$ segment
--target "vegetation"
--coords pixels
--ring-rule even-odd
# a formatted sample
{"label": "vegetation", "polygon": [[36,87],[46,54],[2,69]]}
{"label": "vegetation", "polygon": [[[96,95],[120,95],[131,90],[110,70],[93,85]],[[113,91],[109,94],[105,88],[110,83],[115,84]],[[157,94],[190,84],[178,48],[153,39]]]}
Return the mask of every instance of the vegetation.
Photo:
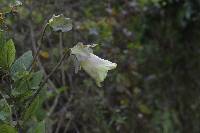
{"label": "vegetation", "polygon": [[200,105],[200,87],[199,81],[200,77],[200,65],[199,42],[200,34],[199,30],[200,26],[200,2],[196,1],[178,0],[78,0],[49,0],[45,1],[29,0],[0,0],[0,133],[111,133],[200,133],[200,112],[199,103]]}

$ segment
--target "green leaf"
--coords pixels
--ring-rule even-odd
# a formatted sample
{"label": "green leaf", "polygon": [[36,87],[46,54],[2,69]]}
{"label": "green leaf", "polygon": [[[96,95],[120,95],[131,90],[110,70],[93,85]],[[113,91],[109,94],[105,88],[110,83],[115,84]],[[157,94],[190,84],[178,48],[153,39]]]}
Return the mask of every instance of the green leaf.
{"label": "green leaf", "polygon": [[39,85],[42,80],[43,75],[42,74],[40,71],[33,73],[27,72],[29,71],[23,71],[25,72],[20,72],[15,75],[14,82],[15,80],[14,84],[14,88],[12,90],[12,95],[15,97],[20,97],[22,99],[26,98],[32,95],[33,91],[39,88]]}
{"label": "green leaf", "polygon": [[20,72],[16,74],[14,80],[13,89],[11,91],[12,96],[13,96],[19,100],[17,101],[24,102],[24,100],[28,99],[32,96],[35,91],[36,90],[38,89],[40,84],[42,80],[43,75],[42,74],[40,71],[33,73],[33,72],[31,73],[27,71],[23,71],[25,72]]}
{"label": "green leaf", "polygon": [[15,128],[9,125],[5,124],[1,125],[0,126],[0,133],[17,133],[17,132]]}
{"label": "green leaf", "polygon": [[1,44],[0,51],[0,67],[4,68],[5,69],[11,68],[10,67],[14,61],[15,60],[15,56],[16,52],[14,44],[12,40],[8,40],[10,41],[5,42],[7,43]]}
{"label": "green leaf", "polygon": [[45,121],[40,121],[42,122],[37,123],[35,126],[30,129],[28,133],[45,133]]}
{"label": "green leaf", "polygon": [[[0,28],[0,52],[1,50],[4,46],[6,42],[5,36],[3,30],[2,32]],[[1,61],[2,59],[1,58],[3,57],[0,57],[0,62],[3,62]],[[0,66],[0,70],[2,68],[1,64]],[[2,56],[1,52],[0,55],[1,56]]]}
{"label": "green leaf", "polygon": [[1,99],[0,102],[0,120],[6,123],[9,123],[11,119],[11,109],[9,105],[5,99]]}
{"label": "green leaf", "polygon": [[32,53],[33,52],[29,51],[25,53],[21,56],[21,57],[17,59],[11,67],[11,74],[13,77],[14,79],[15,74],[20,72],[27,71],[28,71],[28,70],[30,67],[32,63],[33,59]]}
{"label": "green leaf", "polygon": [[26,111],[24,115],[23,121],[24,120],[25,121],[29,119],[34,115],[41,104],[40,98],[41,97],[37,96],[29,107]]}
{"label": "green leaf", "polygon": [[35,129],[35,132],[33,133],[45,133],[45,122],[44,121],[40,121],[42,122],[38,123]]}
{"label": "green leaf", "polygon": [[43,110],[42,106],[47,97],[46,98],[46,94],[47,92],[46,87],[44,87],[39,94],[34,100],[30,106],[25,110],[27,111],[24,111],[23,118],[24,121],[26,121],[30,119],[30,118],[34,118],[36,120],[43,120],[43,118],[47,115],[45,114],[40,114],[44,112],[41,112],[42,108]]}
{"label": "green leaf", "polygon": [[38,87],[41,81],[42,81],[43,75],[41,71],[37,71],[39,72],[33,73],[31,80],[30,78],[30,83],[31,89],[38,89]]}
{"label": "green leaf", "polygon": [[6,39],[4,34],[3,31],[0,30],[0,47],[1,47],[6,43]]}
{"label": "green leaf", "polygon": [[147,114],[151,114],[153,112],[151,110],[147,105],[140,103],[138,106],[139,109],[142,113]]}
{"label": "green leaf", "polygon": [[22,98],[26,97],[30,95],[31,95],[31,88],[30,81],[32,73],[31,75],[29,72],[25,71],[24,72],[20,72],[15,75],[14,84],[14,88],[12,90],[12,94],[15,98],[16,97],[20,96]]}
{"label": "green leaf", "polygon": [[53,29],[55,31],[67,32],[71,30],[72,30],[72,20],[69,18],[65,18],[63,14],[59,15],[55,16],[57,15],[53,15],[53,17],[49,20],[49,24]]}

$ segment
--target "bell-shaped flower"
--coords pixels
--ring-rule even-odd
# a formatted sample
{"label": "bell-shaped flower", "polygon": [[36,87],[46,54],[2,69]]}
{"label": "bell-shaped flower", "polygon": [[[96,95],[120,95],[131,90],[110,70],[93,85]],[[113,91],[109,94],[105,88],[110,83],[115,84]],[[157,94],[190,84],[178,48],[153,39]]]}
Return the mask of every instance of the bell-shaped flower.
{"label": "bell-shaped flower", "polygon": [[79,68],[83,68],[83,70],[87,73],[95,80],[97,85],[100,87],[101,87],[101,82],[103,82],[107,75],[108,71],[116,68],[117,64],[115,63],[113,63],[107,60],[102,59],[99,57],[93,54],[91,47],[95,47],[96,45],[97,44],[91,45],[83,45],[82,43],[78,43],[77,45],[72,48],[71,49],[71,54],[75,56],[80,65]]}

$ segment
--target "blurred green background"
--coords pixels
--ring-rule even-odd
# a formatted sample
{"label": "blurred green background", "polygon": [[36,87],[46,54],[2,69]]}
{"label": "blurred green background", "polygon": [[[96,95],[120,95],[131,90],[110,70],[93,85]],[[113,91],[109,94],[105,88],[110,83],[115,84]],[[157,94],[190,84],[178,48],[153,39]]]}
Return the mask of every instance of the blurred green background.
{"label": "blurred green background", "polygon": [[[73,30],[65,34],[61,35],[47,30],[44,43],[40,54],[41,66],[37,69],[44,69],[47,73],[51,71],[53,67],[59,59],[62,47],[72,47],[78,42],[82,42],[86,44],[100,44],[94,51],[95,54],[118,64],[117,69],[110,71],[108,76],[104,83],[102,88],[96,87],[95,83],[86,73],[82,71],[77,74],[74,73],[74,67],[69,63],[65,63],[61,69],[53,76],[49,82],[48,92],[43,105],[39,112],[41,116],[48,115],[47,128],[49,133],[137,133],[200,133],[200,24],[200,2],[197,0],[21,0],[24,5],[18,9],[18,14],[7,20],[7,27],[16,44],[17,52],[18,56],[30,49],[34,49],[35,45],[41,34],[42,27],[53,14],[58,14],[62,13],[73,20]],[[7,1],[0,0],[0,9],[2,10],[7,5]],[[63,46],[59,45],[63,42]]]}

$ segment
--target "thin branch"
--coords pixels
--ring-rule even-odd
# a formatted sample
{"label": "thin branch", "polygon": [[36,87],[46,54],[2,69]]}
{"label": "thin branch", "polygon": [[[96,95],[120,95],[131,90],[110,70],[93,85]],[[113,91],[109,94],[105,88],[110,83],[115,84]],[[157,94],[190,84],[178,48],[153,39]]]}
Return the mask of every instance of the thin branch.
{"label": "thin branch", "polygon": [[[35,32],[34,34],[32,23],[29,21],[30,32],[31,40],[32,45],[34,53],[37,53],[36,43],[35,38]],[[47,77],[47,74],[39,58],[37,57],[36,57],[38,64],[38,65],[40,69],[43,73],[45,78]],[[56,87],[52,81],[50,80],[48,80],[48,83],[51,87],[55,89]]]}
{"label": "thin branch", "polygon": [[[64,68],[64,64],[62,61],[61,66],[61,73],[62,85],[65,86],[66,85],[65,72]],[[59,42],[60,48],[59,46],[60,50],[60,54],[62,58],[63,54],[63,35],[61,31],[59,34]]]}
{"label": "thin branch", "polygon": [[39,53],[41,49],[42,44],[44,37],[46,29],[47,29],[48,23],[46,23],[43,29],[41,37],[38,42],[38,47],[34,56],[31,66],[30,71],[34,70],[33,69],[34,64],[36,61],[38,57]]}
{"label": "thin branch", "polygon": [[29,104],[28,102],[28,107],[31,105],[34,100],[38,95],[48,80],[56,71],[59,67],[63,61],[66,57],[68,54],[69,56],[68,52],[69,54],[69,50],[65,51],[65,52],[58,63],[57,64],[50,73],[48,76],[47,74],[47,76],[44,80],[44,81],[40,83],[39,87],[30,100]]}
{"label": "thin branch", "polygon": [[54,111],[54,110],[56,107],[57,106],[60,95],[61,94],[57,95],[54,101],[52,106],[51,106],[50,110],[47,114],[47,117],[51,116],[51,115]]}
{"label": "thin branch", "polygon": [[55,133],[59,133],[60,129],[65,117],[64,118],[65,113],[63,112],[61,116],[60,114],[60,119],[59,120],[56,128]]}
{"label": "thin branch", "polygon": [[65,125],[64,133],[68,133],[67,132],[71,124],[72,120],[72,118],[70,118],[66,126]]}

